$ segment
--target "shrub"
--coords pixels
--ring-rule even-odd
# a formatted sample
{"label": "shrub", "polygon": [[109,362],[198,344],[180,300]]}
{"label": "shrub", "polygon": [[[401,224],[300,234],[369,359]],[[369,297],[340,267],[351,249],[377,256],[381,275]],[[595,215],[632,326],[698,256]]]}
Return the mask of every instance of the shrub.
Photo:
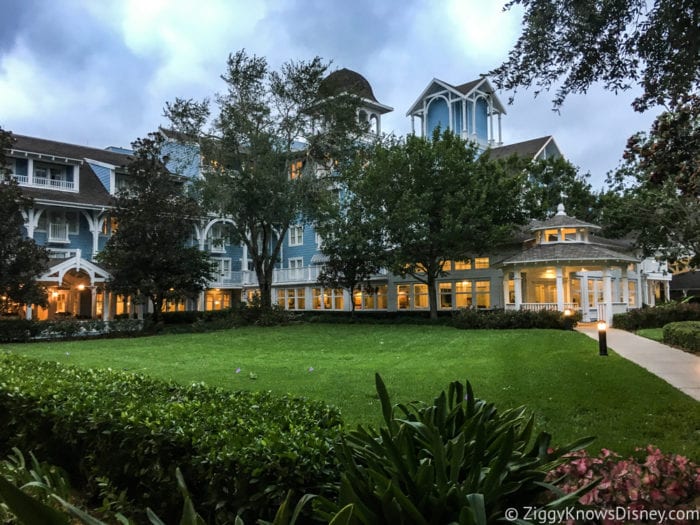
{"label": "shrub", "polygon": [[549,450],[550,436],[543,432],[532,440],[534,420],[523,408],[498,412],[494,405],[475,398],[470,385],[454,382],[434,400],[433,406],[416,403],[392,407],[382,379],[377,375],[376,380],[385,426],[377,430],[360,428],[348,434],[339,450],[341,469],[340,497],[337,504],[325,502],[330,514],[345,505],[354,504],[353,523],[494,523],[505,520],[504,510],[534,504],[551,489],[542,483],[551,467],[565,460],[561,457],[589,443],[589,438],[554,451]]}
{"label": "shrub", "polygon": [[90,337],[132,335],[141,331],[143,327],[143,322],[135,319],[119,319],[112,321],[90,320],[74,320],[33,321],[27,320],[6,320],[0,321],[0,342],[25,342],[35,339],[56,339]]}
{"label": "shrub", "polygon": [[[638,458],[623,459],[616,453],[603,449],[598,457],[591,457],[583,450],[570,455],[567,462],[549,473],[548,481],[563,479],[561,487],[567,493],[574,492],[594,479],[601,478],[600,483],[589,492],[580,498],[580,503],[602,509],[614,510],[622,506],[632,511],[647,510],[696,509],[694,501],[700,494],[700,468],[681,455],[662,454],[660,450],[650,445],[645,449],[646,454]],[[606,524],[626,523],[627,521],[608,520]],[[696,522],[677,520],[678,524]]]}
{"label": "shrub", "polygon": [[700,353],[700,321],[688,321],[684,322],[676,322],[667,324],[663,328],[663,341],[671,345],[676,346],[695,353]]}
{"label": "shrub", "polygon": [[296,313],[301,320],[311,323],[346,324],[437,324],[446,325],[451,323],[452,312],[446,311],[438,311],[438,320],[431,320],[429,311],[365,311],[359,310],[354,312],[344,311],[301,311]]}
{"label": "shrub", "polygon": [[659,306],[634,309],[622,314],[615,314],[613,317],[613,326],[630,331],[634,331],[645,328],[660,328],[669,323],[684,321],[700,321],[700,304],[680,303],[669,303]]}
{"label": "shrub", "polygon": [[340,431],[338,411],[320,403],[275,396],[268,392],[229,392],[197,384],[182,386],[122,372],[81,369],[4,354],[0,356],[0,445],[34,451],[39,456],[66,469],[73,478],[85,484],[87,493],[97,493],[88,480],[107,477],[117,490],[128,489],[128,496],[142,507],[151,507],[168,522],[173,522],[180,506],[175,479],[175,467],[180,466],[202,511],[212,520],[231,521],[238,510],[263,519],[283,500],[287,491],[324,493],[324,485],[337,477],[333,448]]}
{"label": "shrub", "polygon": [[465,329],[528,329],[532,328],[549,329],[571,329],[581,318],[580,312],[576,312],[570,316],[565,316],[562,312],[550,310],[531,311],[527,310],[483,310],[463,309],[454,315],[452,323],[456,328]]}

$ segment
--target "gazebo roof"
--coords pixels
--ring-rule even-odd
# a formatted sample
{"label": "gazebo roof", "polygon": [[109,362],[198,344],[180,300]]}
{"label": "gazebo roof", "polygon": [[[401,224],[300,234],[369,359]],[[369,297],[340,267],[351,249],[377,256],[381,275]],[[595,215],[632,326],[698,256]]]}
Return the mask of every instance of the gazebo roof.
{"label": "gazebo roof", "polygon": [[580,242],[567,242],[562,243],[538,244],[520,253],[503,260],[498,266],[509,266],[527,264],[558,264],[570,262],[575,263],[614,262],[635,263],[640,261],[635,257],[614,251],[599,245]]}
{"label": "gazebo roof", "polygon": [[563,204],[558,204],[557,213],[552,217],[543,221],[533,221],[528,229],[531,231],[535,231],[556,228],[568,227],[577,228],[584,228],[600,230],[600,226],[577,219],[577,218],[566,215]]}

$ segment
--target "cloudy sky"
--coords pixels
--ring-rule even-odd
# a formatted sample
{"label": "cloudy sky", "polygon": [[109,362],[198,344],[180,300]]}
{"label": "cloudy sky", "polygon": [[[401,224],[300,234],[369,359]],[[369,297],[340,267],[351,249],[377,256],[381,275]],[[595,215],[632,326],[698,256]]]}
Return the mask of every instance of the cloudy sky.
{"label": "cloudy sky", "polygon": [[[332,69],[346,67],[362,73],[370,82],[379,101],[396,109],[383,119],[383,130],[403,134],[410,132],[410,119],[404,114],[433,77],[456,85],[476,78],[502,62],[519,34],[521,12],[501,13],[502,0],[1,0],[3,16],[0,20],[0,126],[15,133],[98,147],[125,146],[163,124],[162,110],[164,103],[177,97],[202,99],[222,90],[220,78],[228,54],[245,47],[248,52],[267,57],[273,68],[290,59],[310,59],[317,55],[332,62]],[[502,122],[505,144],[553,134],[564,154],[585,172],[591,172],[594,188],[602,186],[605,173],[617,165],[628,135],[648,128],[655,114],[636,115],[629,105],[635,93],[616,96],[596,88],[584,96],[569,97],[559,115],[551,111],[551,97],[520,92]],[[510,94],[501,92],[501,100],[506,103]]]}

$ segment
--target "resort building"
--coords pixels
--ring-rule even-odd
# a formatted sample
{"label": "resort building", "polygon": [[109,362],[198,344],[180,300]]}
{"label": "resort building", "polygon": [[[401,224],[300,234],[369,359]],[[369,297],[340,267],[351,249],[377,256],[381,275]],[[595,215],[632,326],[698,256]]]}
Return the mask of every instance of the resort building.
{"label": "resort building", "polygon": [[[549,220],[530,224],[510,246],[490,254],[451,263],[448,273],[437,283],[438,305],[441,310],[480,308],[581,310],[584,320],[611,319],[613,314],[669,297],[670,274],[664,262],[639,259],[629,243],[597,237],[598,226],[568,216],[562,205]],[[7,153],[10,171],[34,205],[24,210],[24,233],[51,251],[50,269],[38,279],[49,288],[49,308],[24,307],[25,317],[40,319],[67,317],[111,319],[116,315],[141,313],[128,297],[110,295],[105,286],[111,275],[94,260],[113,230],[110,211],[114,196],[128,180],[129,150],[118,148],[97,149],[15,134],[16,143]],[[316,282],[326,258],[322,250],[322,241],[311,224],[298,223],[288,229],[273,280],[273,301],[288,310],[351,310],[378,310],[393,311],[429,309],[427,285],[382,271],[371,279],[372,292],[356,291],[352,296],[345,290],[323,288]],[[551,135],[504,146],[502,139],[502,118],[506,112],[489,81],[484,77],[455,86],[434,78],[407,112],[415,133],[429,138],[436,127],[452,130],[496,158],[517,155],[533,160],[563,155]],[[165,305],[166,310],[219,310],[250,299],[257,292],[257,282],[245,245],[229,242],[230,218],[210,217],[195,225],[191,242],[208,253],[217,270],[207,290],[197,298]],[[328,76],[335,86],[359,95],[363,101],[358,117],[367,121],[373,133],[382,133],[381,117],[393,109],[377,100],[368,81],[358,73],[343,68]],[[177,171],[185,180],[198,177],[199,158],[187,169]],[[163,131],[171,149],[181,148],[176,136]],[[293,165],[291,176],[302,167]]]}

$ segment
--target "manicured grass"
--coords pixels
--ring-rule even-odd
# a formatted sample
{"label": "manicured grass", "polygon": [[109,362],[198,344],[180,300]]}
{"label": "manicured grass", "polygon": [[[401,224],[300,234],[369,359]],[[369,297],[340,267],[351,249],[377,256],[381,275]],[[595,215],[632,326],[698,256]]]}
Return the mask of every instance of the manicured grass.
{"label": "manicured grass", "polygon": [[577,332],[538,330],[464,331],[435,326],[297,325],[284,327],[264,328],[254,327],[203,334],[166,335],[145,338],[7,345],[2,348],[30,356],[84,366],[130,370],[185,383],[200,381],[230,389],[269,390],[323,400],[340,407],[348,424],[379,423],[379,407],[374,388],[374,372],[381,373],[395,402],[429,401],[452,380],[470,380],[478,397],[495,402],[500,409],[525,405],[534,411],[538,427],[553,434],[555,442],[562,443],[582,436],[597,435],[593,450],[604,447],[629,455],[635,448],[652,443],[666,451],[684,454],[700,460],[700,404],[643,369],[612,353],[607,359],[598,356],[597,342]]}
{"label": "manicured grass", "polygon": [[648,338],[659,342],[663,342],[663,328],[649,328],[647,329],[641,329],[636,331],[635,333],[640,336]]}

